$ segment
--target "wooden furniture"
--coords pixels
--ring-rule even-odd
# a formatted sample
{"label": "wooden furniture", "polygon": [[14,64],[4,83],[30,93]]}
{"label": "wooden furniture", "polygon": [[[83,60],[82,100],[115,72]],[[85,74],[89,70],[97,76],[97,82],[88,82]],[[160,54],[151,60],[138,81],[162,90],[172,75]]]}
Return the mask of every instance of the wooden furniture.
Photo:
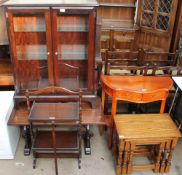
{"label": "wooden furniture", "polygon": [[[33,159],[34,157],[33,165],[34,169],[36,165],[36,157],[46,156],[48,153],[50,156],[55,158],[55,169],[56,175],[58,174],[57,159],[58,154],[65,155],[69,155],[78,157],[78,165],[80,169],[81,147],[81,108],[82,92],[76,92],[68,90],[64,88],[58,87],[46,87],[48,88],[41,89],[37,91],[31,92],[27,90],[26,94],[28,110],[31,108],[29,116],[29,120],[31,127],[32,135],[33,139],[32,143]],[[51,127],[51,130],[43,129],[34,130],[36,125],[41,125]],[[56,96],[61,94],[67,97],[65,103],[60,103],[60,99]],[[30,96],[34,96],[34,100],[32,106],[30,105],[31,101],[30,100]],[[49,95],[51,95],[53,102],[47,101]],[[65,126],[68,126],[69,130],[64,129]],[[73,95],[75,99],[76,97],[76,102],[73,98]]]}
{"label": "wooden furniture", "polygon": [[107,67],[108,63],[112,64],[113,65],[118,65],[116,64],[124,65],[128,65],[126,66],[133,65],[137,66],[139,63],[139,52],[137,51],[122,51],[120,50],[116,51],[118,50],[111,51],[107,50],[105,56],[105,60],[103,60],[105,65],[104,67],[105,69],[105,74],[107,71]]}
{"label": "wooden furniture", "polygon": [[135,39],[136,33],[135,35],[135,30],[139,30],[138,29],[139,28],[135,27],[136,29],[129,29],[115,28],[111,28],[105,29],[101,28],[100,30],[102,30],[100,33],[100,46],[101,57],[103,61],[105,57],[105,53],[107,50],[112,51],[118,50],[123,51],[133,51],[135,47]]}
{"label": "wooden furniture", "polygon": [[[134,19],[136,7],[136,0],[130,0],[124,1],[118,0],[112,1],[114,0],[99,0],[98,17],[101,21],[102,19],[102,23],[108,26],[112,26],[118,27],[122,25],[127,25],[124,21],[132,23],[134,23]],[[112,24],[112,21],[114,22],[116,23]],[[120,22],[123,21],[123,23]],[[110,25],[109,24],[110,21]]]}
{"label": "wooden furniture", "polygon": [[97,10],[97,25],[100,30],[100,41],[101,55],[103,55],[104,51],[107,49],[112,50],[115,48],[123,50],[128,50],[133,48],[136,46],[134,45],[136,38],[136,31],[140,28],[136,25],[137,7],[137,1],[135,0],[104,0],[99,0],[99,7]]}
{"label": "wooden furniture", "polygon": [[108,68],[108,64],[113,65],[122,65],[129,66],[133,65],[136,66],[140,63],[138,63],[139,59],[139,55],[137,50],[136,52],[133,51],[111,51],[107,50],[105,56],[105,60],[103,61],[104,65],[103,66],[104,70],[104,74],[107,74],[108,73],[107,66]]}
{"label": "wooden furniture", "polygon": [[169,77],[176,76],[181,76],[182,74],[182,67],[178,66],[154,66],[150,67],[150,65],[146,72],[146,75],[159,76],[171,76]]}
{"label": "wooden furniture", "polygon": [[127,29],[131,29],[130,30],[134,29],[135,19],[136,4],[136,0],[127,0],[127,3],[126,1],[116,0],[99,0],[99,7],[97,11],[98,15],[97,20],[98,24],[100,24],[103,30],[104,29],[123,29],[123,31],[127,31]]}
{"label": "wooden furniture", "polygon": [[57,0],[43,2],[39,0],[35,2],[27,1],[16,1],[10,0],[3,4],[6,8],[8,23],[8,29],[10,38],[11,54],[13,65],[15,78],[16,94],[15,98],[20,98],[26,89],[35,90],[51,85],[64,87],[69,89],[76,90],[80,88],[84,89],[84,99],[91,102],[94,107],[95,93],[95,75],[94,71],[95,67],[95,40],[96,6],[99,6],[95,0],[90,1],[86,0],[66,2],[62,0],[58,2]]}
{"label": "wooden furniture", "polygon": [[158,66],[176,66],[178,54],[178,51],[177,51],[173,53],[168,52],[150,51],[142,50],[141,53],[140,65]]}
{"label": "wooden furniture", "polygon": [[120,100],[132,102],[137,103],[147,103],[157,101],[161,101],[160,113],[164,112],[165,105],[169,90],[170,90],[173,84],[173,83],[170,77],[140,76],[113,76],[103,75],[101,76],[102,86],[102,109],[104,109],[105,99],[106,94],[112,98],[112,107],[111,116],[106,117],[107,122],[110,130],[109,137],[109,147],[111,148],[112,144],[113,126],[113,117],[116,113],[117,105],[117,101]]}
{"label": "wooden furniture", "polygon": [[[180,21],[181,11],[181,2],[177,0],[157,0],[153,1],[147,0],[110,0],[99,0],[99,6],[98,10],[97,23],[100,28],[101,32],[99,32],[101,36],[100,38],[101,46],[101,54],[106,49],[108,49],[109,45],[108,41],[110,40],[110,30],[114,30],[119,31],[118,37],[123,49],[130,49],[132,45],[132,49],[136,50],[142,48],[152,51],[156,51],[163,52],[161,51],[169,52],[171,47],[173,52],[177,49],[177,43],[179,39],[179,29],[181,25]],[[176,17],[177,12],[177,19]]]}
{"label": "wooden furniture", "polygon": [[142,1],[138,1],[138,7],[136,24],[141,27],[137,34],[136,45],[139,48],[143,48],[147,50],[153,51],[164,52],[162,51],[169,52],[170,50],[170,46],[174,45],[173,44],[172,41],[173,37],[172,36],[174,28],[176,13],[177,12],[178,0],[158,0],[152,1],[148,0],[144,0]]}
{"label": "wooden furniture", "polygon": [[[126,174],[131,174],[133,170],[137,170],[149,168],[153,170],[156,173],[168,173],[171,167],[172,155],[177,143],[178,139],[181,135],[179,131],[168,114],[136,114],[132,115],[114,115],[114,124],[115,124],[119,142],[118,148],[117,167],[117,175]],[[136,164],[135,157],[137,157],[137,153],[136,150],[139,145],[149,145],[153,146],[153,154],[151,157],[150,163],[141,164]]]}
{"label": "wooden furniture", "polygon": [[[173,51],[177,50],[181,50],[180,52],[181,54],[182,52],[181,52],[182,50],[181,49],[182,44],[181,40],[181,36],[182,20],[182,2],[180,1],[178,1],[178,6],[176,16],[174,28],[172,38],[171,51],[175,52]],[[179,65],[182,66],[182,62],[181,61]],[[180,58],[182,56],[180,53]]]}
{"label": "wooden furniture", "polygon": [[[103,117],[103,112],[101,108],[101,101],[99,97],[96,100],[96,108],[94,109],[92,109],[88,103],[84,102],[82,104],[82,112],[81,121],[82,125],[105,125],[105,121]],[[19,103],[20,107],[18,108],[14,108],[14,109],[8,122],[9,125],[16,126],[28,126],[29,124],[28,118],[29,112],[29,111],[27,108],[26,104],[22,103]]]}
{"label": "wooden furniture", "polygon": [[[96,19],[96,8],[98,5],[96,0],[66,1],[63,0],[59,1],[56,0],[43,2],[38,0],[37,2],[18,0],[10,0],[3,4],[6,8],[7,19],[10,42],[11,54],[13,64],[15,84],[15,88],[16,92],[15,97],[16,107],[22,107],[18,104],[26,100],[24,95],[25,89],[36,90],[49,86],[59,86],[67,88],[71,90],[76,90],[82,89],[84,93],[83,96],[83,100],[91,103],[93,108],[96,107],[95,67],[95,41]],[[26,124],[26,133],[28,133],[29,128]],[[25,149],[25,155],[29,154],[29,151]],[[20,119],[20,125],[25,121]]]}
{"label": "wooden furniture", "polygon": [[106,75],[146,75],[147,71],[147,67],[145,66],[125,66],[118,64],[112,65],[109,63],[108,62]]}

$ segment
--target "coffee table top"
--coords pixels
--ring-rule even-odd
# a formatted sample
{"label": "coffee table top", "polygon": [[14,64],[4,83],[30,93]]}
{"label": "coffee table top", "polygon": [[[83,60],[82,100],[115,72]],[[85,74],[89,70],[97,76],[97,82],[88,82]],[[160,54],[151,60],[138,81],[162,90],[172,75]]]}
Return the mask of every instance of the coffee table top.
{"label": "coffee table top", "polygon": [[75,121],[79,120],[79,105],[80,104],[72,102],[74,103],[34,103],[31,109],[29,117],[29,121],[34,122],[49,122],[53,121],[53,120],[58,122],[65,121]]}
{"label": "coffee table top", "polygon": [[170,114],[124,114],[120,115],[115,115],[114,118],[116,129],[120,139],[139,139],[158,138],[176,138],[181,137],[181,134],[169,115]]}

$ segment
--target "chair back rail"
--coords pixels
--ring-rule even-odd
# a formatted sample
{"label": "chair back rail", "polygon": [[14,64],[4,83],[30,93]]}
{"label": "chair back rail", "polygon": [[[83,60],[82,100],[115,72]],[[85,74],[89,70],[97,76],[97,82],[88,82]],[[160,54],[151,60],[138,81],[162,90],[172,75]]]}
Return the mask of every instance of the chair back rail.
{"label": "chair back rail", "polygon": [[142,58],[140,60],[140,65],[148,65],[146,64],[157,66],[174,66],[176,65],[178,53],[179,53],[178,50],[177,51],[173,53],[167,52],[156,52],[144,51],[140,51],[144,53],[142,54],[140,54]]}

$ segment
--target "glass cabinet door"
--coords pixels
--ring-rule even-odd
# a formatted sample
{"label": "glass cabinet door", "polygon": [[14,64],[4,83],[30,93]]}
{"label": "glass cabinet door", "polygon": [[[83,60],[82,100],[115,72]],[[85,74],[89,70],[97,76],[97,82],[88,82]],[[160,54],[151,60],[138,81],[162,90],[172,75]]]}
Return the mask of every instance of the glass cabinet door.
{"label": "glass cabinet door", "polygon": [[89,38],[90,36],[89,26],[90,26],[89,16],[90,14],[89,10],[85,10],[55,9],[53,12],[53,19],[54,51],[54,64],[55,78],[55,82],[57,86],[61,86],[70,89],[76,89],[80,88],[87,89],[88,87],[88,83],[89,79],[91,79],[89,71],[89,66],[91,67],[91,71],[93,71],[92,65],[89,65],[89,59],[93,59],[91,54],[89,57],[89,47],[92,45]]}
{"label": "glass cabinet door", "polygon": [[50,15],[48,10],[8,10],[8,13],[10,21],[9,26],[10,24],[10,35],[13,35],[9,38],[15,39],[11,43],[13,59],[15,66],[15,73],[16,83],[18,90],[32,89],[31,90],[40,88],[45,87],[53,83],[51,72],[51,68],[47,68],[52,66],[51,60],[51,45],[50,38],[51,32],[49,28],[50,24]]}

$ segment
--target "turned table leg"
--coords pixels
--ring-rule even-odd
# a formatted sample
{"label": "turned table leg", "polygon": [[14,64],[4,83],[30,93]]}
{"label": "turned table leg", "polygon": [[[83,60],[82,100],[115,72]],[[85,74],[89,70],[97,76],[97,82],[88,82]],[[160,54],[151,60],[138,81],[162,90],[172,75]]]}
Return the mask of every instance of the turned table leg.
{"label": "turned table leg", "polygon": [[161,142],[159,148],[156,158],[155,166],[154,171],[156,173],[158,173],[160,170],[160,163],[162,156],[165,145],[165,142]]}
{"label": "turned table leg", "polygon": [[128,158],[129,154],[128,154],[130,151],[130,143],[128,142],[126,142],[125,147],[123,153],[123,160],[121,166],[121,175],[126,174],[127,174],[128,160]]}
{"label": "turned table leg", "polygon": [[168,173],[171,167],[172,155],[177,143],[177,140],[179,139],[173,139],[171,142],[168,152],[168,157],[166,161],[165,173]]}

